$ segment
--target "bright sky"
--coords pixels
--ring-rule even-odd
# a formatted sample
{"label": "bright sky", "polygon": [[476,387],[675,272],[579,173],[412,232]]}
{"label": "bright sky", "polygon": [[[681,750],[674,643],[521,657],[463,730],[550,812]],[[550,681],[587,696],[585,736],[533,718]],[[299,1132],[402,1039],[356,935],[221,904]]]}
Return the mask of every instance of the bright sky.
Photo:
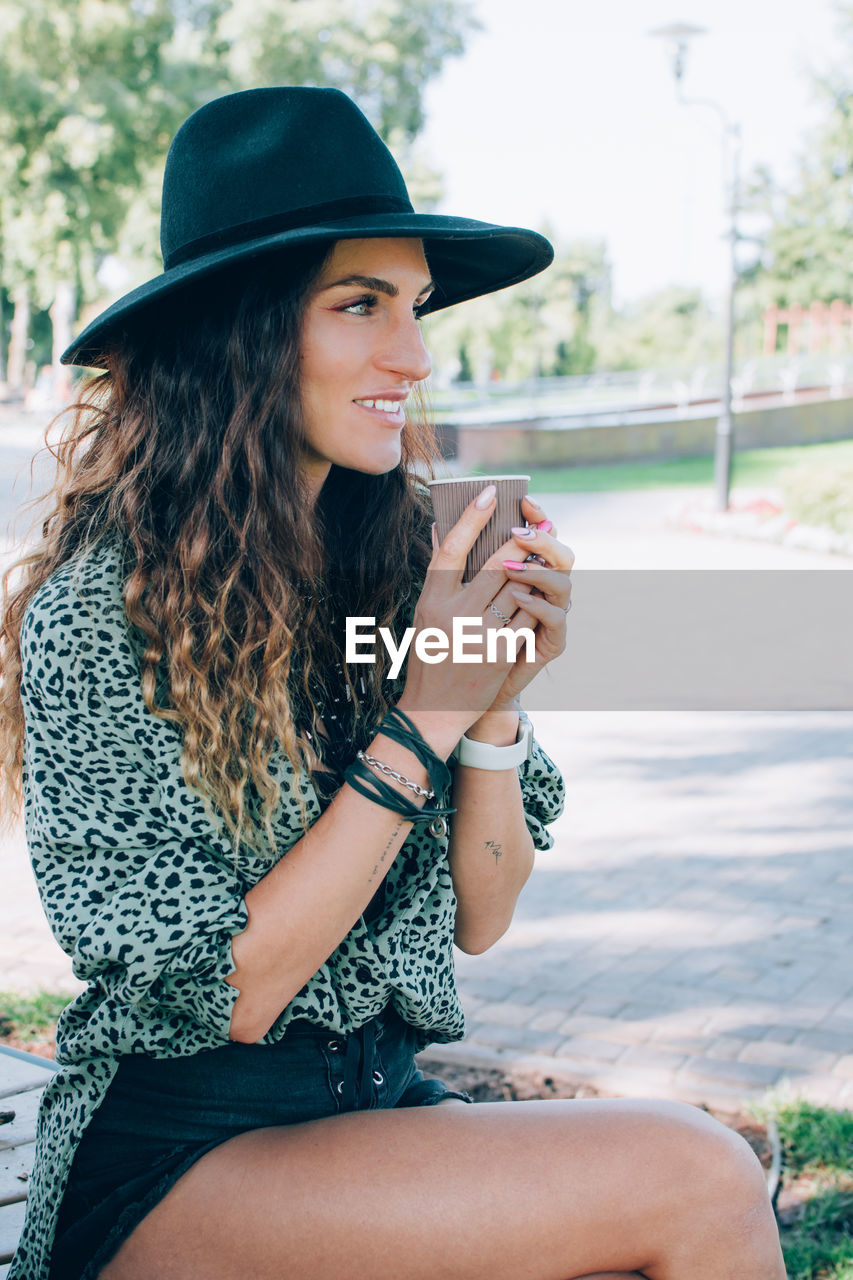
{"label": "bright sky", "polygon": [[484,31],[470,40],[467,55],[452,62],[428,93],[429,124],[424,136],[430,160],[445,173],[446,195],[440,211],[538,229],[546,220],[563,238],[590,236],[607,240],[618,303],[670,283],[697,284],[719,296],[725,276],[723,176],[720,122],[711,110],[678,106],[669,54],[662,40],[649,38],[648,30],[679,21],[708,29],[690,48],[684,85],[686,97],[713,97],[742,128],[744,175],[758,163],[770,165],[779,180],[790,174],[794,157],[805,149],[807,128],[817,118],[808,74],[831,64],[839,44],[833,0],[552,0],[475,0]]}

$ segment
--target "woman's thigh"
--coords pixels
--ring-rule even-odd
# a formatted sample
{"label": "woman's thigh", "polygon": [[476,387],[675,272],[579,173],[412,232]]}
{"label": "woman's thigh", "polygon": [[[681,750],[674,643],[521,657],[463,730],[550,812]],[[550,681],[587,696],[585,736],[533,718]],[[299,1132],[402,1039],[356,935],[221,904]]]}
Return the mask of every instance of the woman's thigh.
{"label": "woman's thigh", "polygon": [[354,1113],[285,1128],[267,1128],[244,1133],[203,1156],[136,1228],[101,1274],[101,1280],[235,1280],[252,1279],[349,1280],[439,1280],[568,1280],[578,1277],[637,1272],[659,1280],[782,1280],[785,1271],[772,1265],[771,1220],[760,1169],[743,1142],[696,1109],[676,1104],[586,1100],[492,1104]]}

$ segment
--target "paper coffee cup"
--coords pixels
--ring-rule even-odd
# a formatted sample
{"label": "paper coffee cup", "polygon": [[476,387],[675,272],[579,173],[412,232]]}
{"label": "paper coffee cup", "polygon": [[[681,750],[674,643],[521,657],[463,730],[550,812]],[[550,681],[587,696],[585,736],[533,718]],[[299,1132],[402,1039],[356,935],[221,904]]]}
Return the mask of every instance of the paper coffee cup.
{"label": "paper coffee cup", "polygon": [[489,521],[471,549],[467,558],[463,582],[469,582],[482,567],[488,558],[512,536],[512,527],[526,524],[520,502],[527,493],[530,477],[526,475],[492,475],[488,476],[466,477],[428,481],[439,541],[443,540],[468,505],[490,484],[496,485],[496,507]]}

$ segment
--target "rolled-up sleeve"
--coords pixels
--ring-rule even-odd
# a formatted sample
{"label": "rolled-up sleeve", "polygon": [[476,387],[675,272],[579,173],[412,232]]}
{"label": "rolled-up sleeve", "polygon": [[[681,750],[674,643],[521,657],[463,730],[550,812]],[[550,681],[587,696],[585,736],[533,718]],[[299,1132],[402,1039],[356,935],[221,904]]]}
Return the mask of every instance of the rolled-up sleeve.
{"label": "rolled-up sleeve", "polygon": [[123,616],[109,599],[93,617],[91,600],[84,610],[71,591],[62,592],[55,586],[45,599],[37,597],[26,616],[21,636],[23,671],[21,693],[26,720],[24,779],[25,819],[31,859],[48,922],[80,980],[97,984],[114,1006],[139,1018],[154,1014],[178,1024],[190,1018],[216,1039],[227,1039],[233,1004],[239,992],[225,980],[233,970],[231,939],[246,926],[245,885],[234,864],[230,843],[218,832],[199,799],[180,779],[180,737],[173,727],[150,715],[141,699],[138,665]]}
{"label": "rolled-up sleeve", "polygon": [[544,851],[554,847],[554,837],[546,827],[562,814],[565,802],[565,785],[560,771],[534,737],[530,758],[519,766],[519,770],[525,821],[537,850]]}

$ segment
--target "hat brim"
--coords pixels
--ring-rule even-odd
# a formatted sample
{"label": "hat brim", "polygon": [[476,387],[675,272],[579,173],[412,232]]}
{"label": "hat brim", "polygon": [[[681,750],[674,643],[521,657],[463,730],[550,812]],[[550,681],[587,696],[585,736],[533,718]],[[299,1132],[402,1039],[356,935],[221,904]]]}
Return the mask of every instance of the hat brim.
{"label": "hat brim", "polygon": [[125,332],[132,332],[133,321],[147,313],[167,296],[235,262],[260,258],[289,247],[328,240],[388,237],[422,239],[436,288],[422,311],[431,312],[508,287],[536,275],[551,264],[554,254],[548,239],[533,231],[442,215],[391,213],[353,217],[284,231],[205,254],[166,271],[117,300],[83,330],[61,356],[61,363],[100,368],[106,350]]}

